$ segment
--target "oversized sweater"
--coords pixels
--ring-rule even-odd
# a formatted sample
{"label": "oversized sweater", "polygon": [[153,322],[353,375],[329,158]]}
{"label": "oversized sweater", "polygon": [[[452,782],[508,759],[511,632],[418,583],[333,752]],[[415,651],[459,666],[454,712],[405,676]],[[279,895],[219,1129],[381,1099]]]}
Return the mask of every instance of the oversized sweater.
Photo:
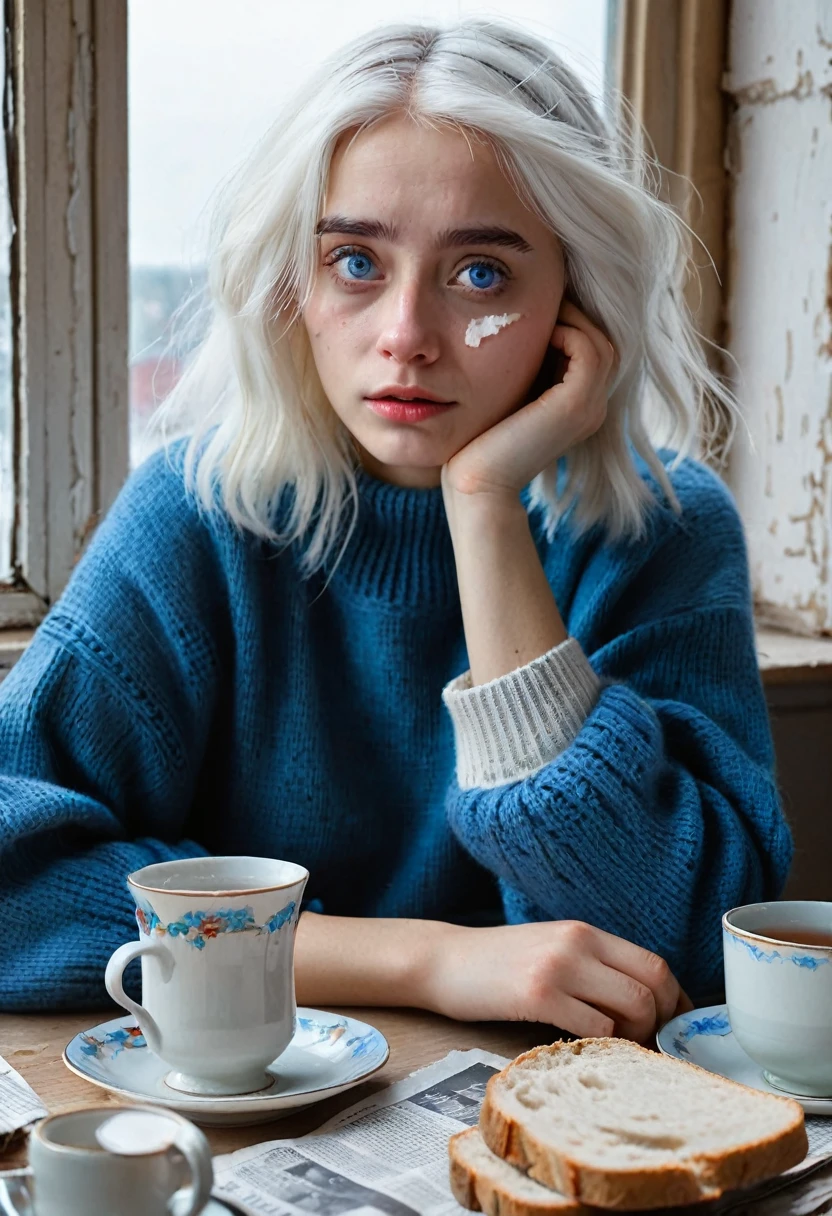
{"label": "oversized sweater", "polygon": [[542,512],[523,494],[539,554],[571,640],[484,687],[471,687],[452,545],[440,489],[397,488],[360,470],[358,523],[343,555],[306,581],[300,576],[300,544],[278,547],[197,506],[182,484],[180,444],[149,459],[130,476],[56,603],[0,689],[0,1009],[23,1010],[107,1004],[102,975],[111,951],[138,935],[126,875],[150,862],[209,853],[278,857],[303,864],[310,872],[304,906],[336,916],[429,918],[476,926],[579,918],[662,954],[694,999],[721,986],[720,915],[731,906],[779,895],[792,852],[773,777],[772,742],[756,659],[744,536],[731,497],[711,471],[688,459],[671,475],[683,512],[676,516],[644,468],[641,472],[657,496],[641,540],[609,543],[599,527],[578,536],[567,518],[548,541]]}

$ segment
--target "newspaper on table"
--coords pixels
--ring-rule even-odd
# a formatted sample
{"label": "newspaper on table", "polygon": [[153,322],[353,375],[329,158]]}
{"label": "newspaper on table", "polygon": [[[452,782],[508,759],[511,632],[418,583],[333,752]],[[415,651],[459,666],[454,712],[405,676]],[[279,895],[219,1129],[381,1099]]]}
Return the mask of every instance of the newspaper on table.
{"label": "newspaper on table", "polygon": [[48,1113],[46,1108],[24,1078],[0,1055],[0,1152],[2,1152],[17,1134]]}
{"label": "newspaper on table", "polygon": [[[317,1130],[297,1139],[272,1140],[214,1159],[215,1192],[261,1216],[460,1216],[464,1212],[451,1195],[448,1178],[448,1139],[453,1133],[476,1124],[488,1079],[509,1062],[507,1058],[477,1049],[455,1052],[339,1113]],[[808,1216],[821,1210],[832,1195],[832,1119],[808,1117],[806,1123],[810,1146],[806,1161],[776,1179],[695,1209],[709,1216]]]}

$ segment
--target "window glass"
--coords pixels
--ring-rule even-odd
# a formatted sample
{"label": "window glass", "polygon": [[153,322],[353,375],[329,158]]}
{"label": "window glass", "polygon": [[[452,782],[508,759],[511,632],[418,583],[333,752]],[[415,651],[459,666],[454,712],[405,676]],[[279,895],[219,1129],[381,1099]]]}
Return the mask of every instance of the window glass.
{"label": "window glass", "polygon": [[[246,0],[231,7],[223,0],[131,0],[129,14],[131,338],[131,461],[135,465],[148,453],[144,434],[148,419],[173,384],[188,353],[187,342],[174,350],[170,341],[172,315],[193,288],[204,281],[204,261],[210,205],[217,188],[275,118],[283,100],[324,57],[358,33],[390,20],[449,20],[468,15],[510,19],[551,40],[598,97],[603,91],[607,0],[511,0],[495,7],[455,0],[392,3],[388,0],[323,0],[288,6],[276,0]],[[198,326],[184,330],[197,338]]]}

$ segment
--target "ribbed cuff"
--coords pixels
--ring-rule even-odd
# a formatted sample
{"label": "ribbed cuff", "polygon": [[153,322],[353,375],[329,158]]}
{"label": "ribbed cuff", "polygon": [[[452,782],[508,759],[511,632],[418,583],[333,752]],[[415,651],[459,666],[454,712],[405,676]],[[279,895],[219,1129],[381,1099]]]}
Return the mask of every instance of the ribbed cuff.
{"label": "ribbed cuff", "polygon": [[457,778],[460,789],[495,787],[530,776],[552,761],[576,738],[600,691],[600,682],[576,638],[569,639],[520,668],[485,684],[472,687],[470,669],[449,683],[441,695],[452,717],[456,742]]}

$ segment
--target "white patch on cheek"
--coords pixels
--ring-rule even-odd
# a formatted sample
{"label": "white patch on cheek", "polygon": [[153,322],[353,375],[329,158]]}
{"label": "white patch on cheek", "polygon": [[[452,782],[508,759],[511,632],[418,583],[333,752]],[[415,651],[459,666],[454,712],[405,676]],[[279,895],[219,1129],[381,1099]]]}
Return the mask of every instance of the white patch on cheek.
{"label": "white patch on cheek", "polygon": [[503,328],[513,323],[521,318],[522,314],[518,313],[491,315],[478,318],[472,318],[467,328],[465,336],[465,344],[471,347],[479,347],[483,338],[495,335]]}

